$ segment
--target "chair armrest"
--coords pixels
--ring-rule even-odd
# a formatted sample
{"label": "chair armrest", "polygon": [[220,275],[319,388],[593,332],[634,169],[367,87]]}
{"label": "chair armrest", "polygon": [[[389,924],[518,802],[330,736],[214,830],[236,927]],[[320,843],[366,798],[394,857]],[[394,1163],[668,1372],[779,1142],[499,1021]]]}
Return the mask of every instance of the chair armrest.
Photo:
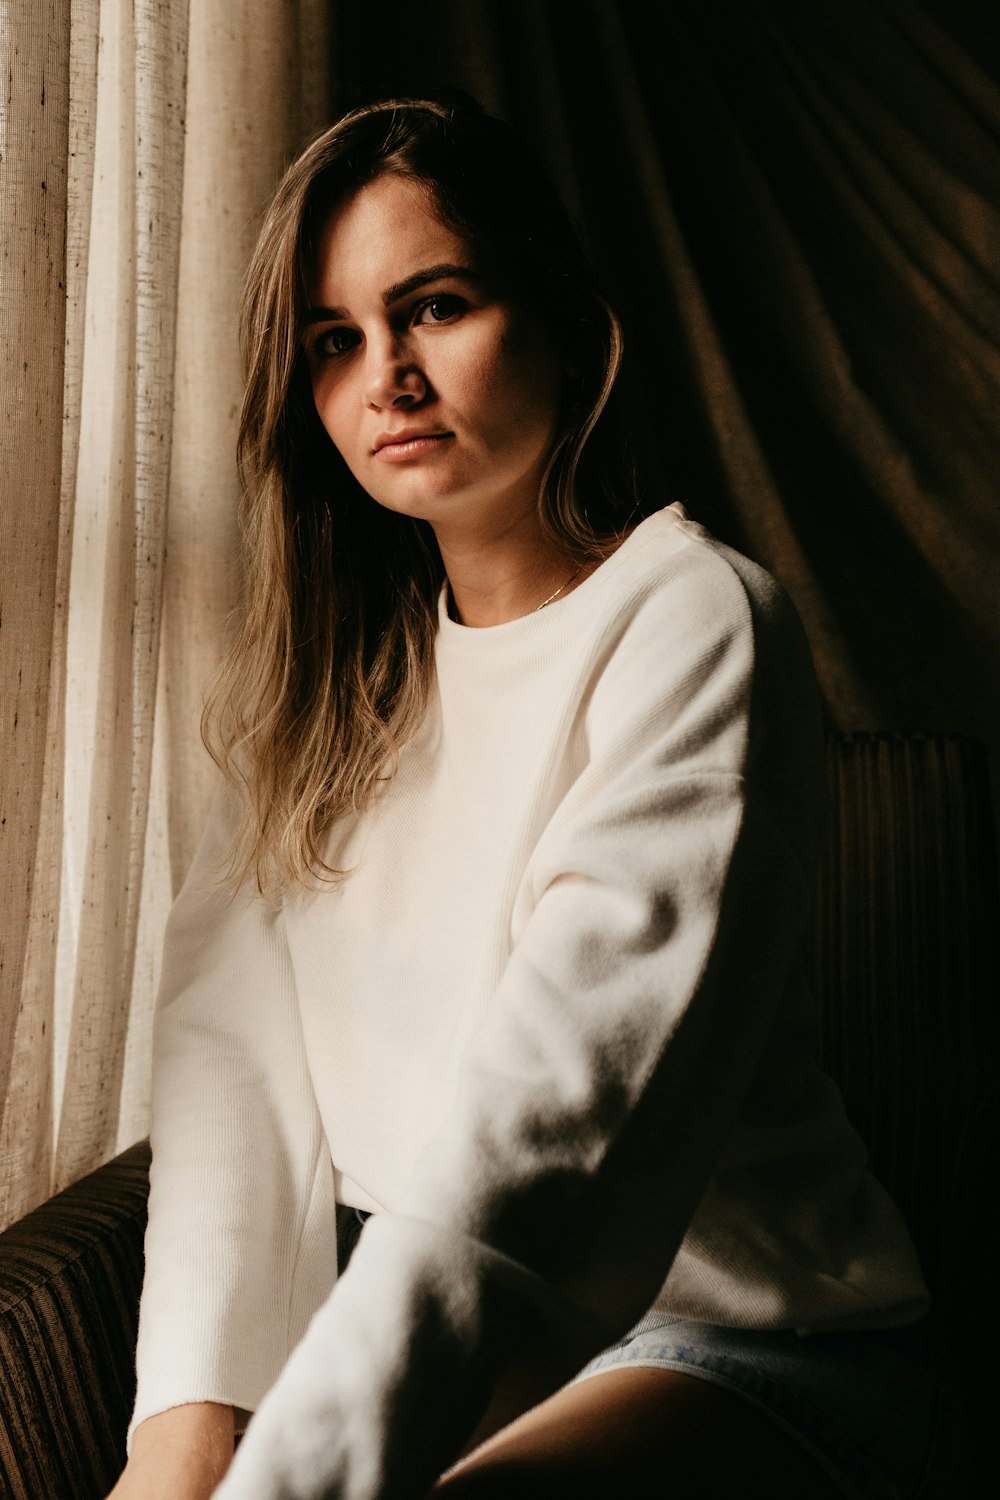
{"label": "chair armrest", "polygon": [[125,1462],[124,1438],[135,1394],[134,1356],[142,1275],[149,1155],[148,1144],[140,1143],[47,1202],[0,1235],[0,1493],[12,1500],[100,1500],[110,1489]]}

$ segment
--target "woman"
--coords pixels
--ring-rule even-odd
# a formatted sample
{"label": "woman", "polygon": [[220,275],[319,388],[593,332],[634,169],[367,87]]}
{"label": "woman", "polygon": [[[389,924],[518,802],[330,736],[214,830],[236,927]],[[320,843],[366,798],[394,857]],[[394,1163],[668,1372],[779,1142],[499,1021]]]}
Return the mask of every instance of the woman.
{"label": "woman", "polygon": [[[808,902],[819,806],[818,718],[807,655],[791,611],[773,581],[671,508],[642,503],[615,424],[620,331],[551,187],[508,130],[467,102],[393,101],[351,113],[310,146],[277,190],[249,276],[244,328],[249,377],[241,440],[248,584],[244,618],[215,701],[213,742],[230,784],[170,921],[156,1036],[153,1169],[133,1448],[115,1500],[201,1500],[230,1467],[235,1429],[263,1402],[217,1495],[229,1500],[536,1494],[662,1494],[668,1481],[703,1495],[917,1494],[934,1396],[905,1331],[926,1305],[911,1246],[814,1058],[798,949]],[[336,1208],[364,1232],[337,1280]]]}

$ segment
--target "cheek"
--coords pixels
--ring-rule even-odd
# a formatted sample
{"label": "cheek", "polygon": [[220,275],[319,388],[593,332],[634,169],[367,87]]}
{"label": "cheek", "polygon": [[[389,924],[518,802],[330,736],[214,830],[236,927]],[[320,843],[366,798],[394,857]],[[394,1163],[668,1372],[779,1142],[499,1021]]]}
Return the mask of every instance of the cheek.
{"label": "cheek", "polygon": [[466,369],[466,388],[481,416],[483,427],[507,445],[513,442],[526,448],[548,443],[552,437],[560,404],[562,371],[547,349],[540,349],[536,340],[520,339],[516,333],[508,333],[488,347],[478,350]]}
{"label": "cheek", "polygon": [[357,434],[358,426],[356,419],[349,421],[347,414],[347,402],[340,381],[336,386],[326,385],[321,380],[313,386],[313,397],[317,413],[323,426],[331,440],[345,458],[349,459],[352,434]]}

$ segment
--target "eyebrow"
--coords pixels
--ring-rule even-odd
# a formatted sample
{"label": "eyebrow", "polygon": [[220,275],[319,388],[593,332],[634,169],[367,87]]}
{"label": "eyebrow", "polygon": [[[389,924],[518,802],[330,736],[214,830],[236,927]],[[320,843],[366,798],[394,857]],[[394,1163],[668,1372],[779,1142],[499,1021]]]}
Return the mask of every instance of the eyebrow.
{"label": "eyebrow", "polygon": [[[383,290],[381,296],[384,305],[389,306],[424,286],[440,280],[452,278],[477,283],[483,279],[469,267],[451,263],[440,263],[433,266],[421,269]],[[304,320],[306,324],[323,321],[348,321],[350,316],[346,308],[315,306],[306,311]]]}

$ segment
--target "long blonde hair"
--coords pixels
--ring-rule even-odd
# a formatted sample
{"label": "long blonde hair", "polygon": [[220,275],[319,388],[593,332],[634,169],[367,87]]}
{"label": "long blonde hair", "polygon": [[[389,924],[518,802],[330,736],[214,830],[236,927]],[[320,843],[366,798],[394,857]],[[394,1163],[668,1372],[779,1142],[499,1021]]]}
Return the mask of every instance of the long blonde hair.
{"label": "long blonde hair", "polygon": [[253,880],[265,894],[343,878],[322,856],[323,832],[342,814],[362,811],[397,765],[399,749],[423,717],[432,676],[437,600],[445,573],[430,526],[378,506],[358,485],[318,421],[301,343],[306,285],[319,233],[333,207],[384,172],[417,178],[430,189],[443,222],[464,236],[508,289],[559,334],[582,374],[568,398],[538,501],[545,534],[575,561],[599,558],[638,507],[635,474],[608,407],[621,359],[621,325],[596,283],[571,221],[541,169],[513,131],[466,99],[389,100],[353,111],[313,141],[286,173],[272,198],[248,273],[241,316],[241,338],[247,377],[238,448],[242,501],[243,596],[238,628],[206,706],[202,734],[217,763],[244,795],[228,876]]}

